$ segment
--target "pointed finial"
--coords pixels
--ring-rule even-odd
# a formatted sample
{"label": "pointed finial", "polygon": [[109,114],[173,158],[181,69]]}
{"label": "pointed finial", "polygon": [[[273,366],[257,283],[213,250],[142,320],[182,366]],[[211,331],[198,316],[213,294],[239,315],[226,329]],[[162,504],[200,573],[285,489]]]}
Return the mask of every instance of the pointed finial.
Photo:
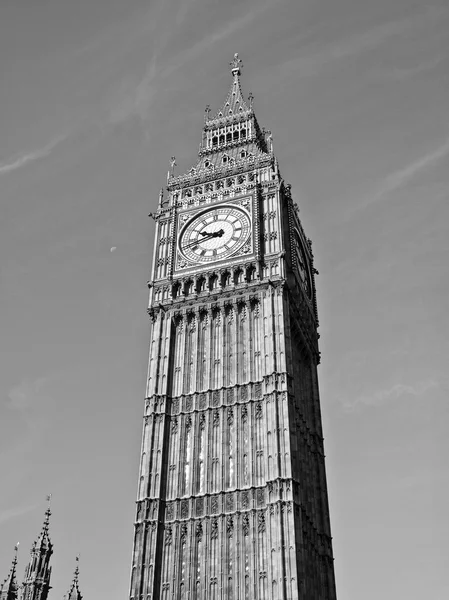
{"label": "pointed finial", "polygon": [[76,564],[76,568],[75,568],[73,581],[74,583],[78,583],[79,575],[79,566],[80,554],[77,554],[76,559],[75,557]]}
{"label": "pointed finial", "polygon": [[234,77],[240,76],[241,74],[241,70],[243,66],[243,64],[240,58],[239,57],[238,53],[235,53],[233,59],[230,64],[231,69],[231,73],[232,73]]}
{"label": "pointed finial", "polygon": [[48,529],[51,513],[51,502],[52,494],[50,494],[46,496],[47,505],[47,509],[45,513],[44,526],[45,531],[49,530]]}
{"label": "pointed finial", "polygon": [[0,594],[2,593],[6,585],[8,589],[6,591],[7,595],[6,598],[17,598],[16,594],[18,589],[16,577],[16,569],[18,558],[17,559],[18,547],[19,543],[17,543],[14,548],[14,556],[9,574],[4,581],[0,583]]}
{"label": "pointed finial", "polygon": [[167,181],[171,178],[169,177],[173,177],[174,173],[174,169],[176,165],[176,158],[173,156],[172,155],[170,162],[170,170],[168,171],[167,180]]}
{"label": "pointed finial", "polygon": [[211,109],[209,104],[208,104],[205,109],[205,114],[204,119],[205,123],[209,118],[210,112]]}
{"label": "pointed finial", "polygon": [[162,187],[159,194],[159,208],[162,208],[163,204],[163,201],[164,191]]}
{"label": "pointed finial", "polygon": [[254,97],[252,93],[249,93],[248,99],[249,101],[249,106],[251,110],[253,106],[253,103]]}
{"label": "pointed finial", "polygon": [[67,600],[82,600],[82,596],[79,589],[79,560],[80,556],[79,553],[76,557],[76,566],[72,580],[70,588],[66,596]]}

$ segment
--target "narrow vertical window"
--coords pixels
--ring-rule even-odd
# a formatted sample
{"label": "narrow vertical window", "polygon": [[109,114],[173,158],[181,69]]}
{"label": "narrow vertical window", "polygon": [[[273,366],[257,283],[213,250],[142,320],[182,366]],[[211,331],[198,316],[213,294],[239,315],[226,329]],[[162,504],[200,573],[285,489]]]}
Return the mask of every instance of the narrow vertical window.
{"label": "narrow vertical window", "polygon": [[199,449],[198,458],[199,466],[198,470],[199,474],[199,493],[204,493],[205,463],[204,465],[205,458],[204,454],[205,438],[205,427],[204,414],[203,417],[200,421],[200,430]]}
{"label": "narrow vertical window", "polygon": [[188,494],[190,482],[190,474],[191,470],[190,466],[191,444],[191,421],[190,417],[187,418],[186,429],[185,445],[184,464],[184,495]]}

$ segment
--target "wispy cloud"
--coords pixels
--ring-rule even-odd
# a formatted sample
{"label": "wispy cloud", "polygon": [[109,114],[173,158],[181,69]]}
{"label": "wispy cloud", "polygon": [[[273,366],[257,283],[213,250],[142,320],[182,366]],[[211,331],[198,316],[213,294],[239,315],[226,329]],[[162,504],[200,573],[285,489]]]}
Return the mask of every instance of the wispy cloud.
{"label": "wispy cloud", "polygon": [[378,390],[368,394],[362,394],[351,400],[346,398],[343,402],[343,407],[350,412],[360,405],[365,406],[378,406],[390,402],[395,401],[404,396],[413,396],[418,397],[429,391],[440,387],[438,381],[432,378],[420,381],[414,384],[407,384],[399,383],[395,384],[389,388]]}
{"label": "wispy cloud", "polygon": [[416,64],[410,67],[402,67],[380,68],[375,73],[378,77],[380,79],[391,81],[401,81],[417,75],[424,72],[432,70],[439,66],[447,57],[445,56],[435,56],[433,59]]}
{"label": "wispy cloud", "polygon": [[300,76],[308,76],[315,75],[325,66],[338,60],[351,57],[366,51],[376,49],[393,37],[404,35],[432,19],[434,20],[448,13],[447,9],[432,7],[419,14],[414,13],[403,18],[387,22],[360,33],[354,34],[346,38],[325,45],[317,51],[312,50],[307,53],[307,48],[298,56],[284,63],[279,70],[280,76],[291,75],[294,71]]}
{"label": "wispy cloud", "polygon": [[16,507],[7,509],[0,511],[0,525],[14,518],[30,512],[36,508],[36,505],[30,505],[28,506]]}
{"label": "wispy cloud", "polygon": [[64,134],[55,138],[48,144],[32,152],[21,155],[3,163],[0,163],[0,175],[9,173],[19,169],[33,162],[48,156],[54,149],[60,143],[67,138],[67,134]]}
{"label": "wispy cloud", "polygon": [[392,173],[385,178],[374,192],[365,199],[365,201],[358,205],[357,209],[364,208],[372,203],[377,202],[386,198],[395,191],[407,185],[410,181],[428,168],[436,164],[444,158],[449,155],[449,137],[445,142],[434,150],[426,154],[403,168]]}
{"label": "wispy cloud", "polygon": [[[259,3],[256,8],[241,16],[229,22],[221,28],[211,32],[192,46],[170,58],[165,65],[157,66],[160,51],[166,44],[165,40],[155,51],[143,78],[136,85],[125,78],[121,84],[110,109],[110,121],[114,124],[120,123],[131,117],[137,116],[143,119],[147,119],[156,90],[160,89],[161,81],[165,80],[188,64],[203,52],[215,44],[231,36],[248,25],[266,11],[283,0],[272,0]],[[184,9],[177,18],[181,23],[185,16]]]}

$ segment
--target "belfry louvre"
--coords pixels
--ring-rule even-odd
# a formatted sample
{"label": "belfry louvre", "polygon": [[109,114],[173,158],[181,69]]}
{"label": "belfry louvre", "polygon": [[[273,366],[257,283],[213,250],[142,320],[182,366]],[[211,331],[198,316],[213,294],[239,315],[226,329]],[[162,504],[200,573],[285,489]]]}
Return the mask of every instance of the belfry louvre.
{"label": "belfry louvre", "polygon": [[148,313],[152,322],[132,565],[130,598],[134,600],[332,600],[336,598],[317,372],[319,358],[312,244],[304,233],[289,185],[282,180],[270,133],[258,125],[251,96],[246,101],[240,87],[241,62],[237,54],[231,64],[232,84],[224,104],[215,115],[206,110],[198,163],[184,175],[175,175],[173,158],[165,195],[161,190],[157,212],[153,264]]}

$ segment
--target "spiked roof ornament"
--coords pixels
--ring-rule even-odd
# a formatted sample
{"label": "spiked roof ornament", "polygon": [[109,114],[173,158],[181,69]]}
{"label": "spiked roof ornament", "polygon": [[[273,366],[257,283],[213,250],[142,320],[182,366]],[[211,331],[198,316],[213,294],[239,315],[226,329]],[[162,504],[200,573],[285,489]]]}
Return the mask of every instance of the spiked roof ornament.
{"label": "spiked roof ornament", "polygon": [[243,67],[243,63],[239,57],[238,53],[235,53],[233,59],[230,64],[231,68],[231,73],[235,76],[233,77],[238,76],[241,74],[241,68]]}
{"label": "spiked roof ornament", "polygon": [[[243,64],[237,52],[230,64],[233,81],[231,88],[224,103],[221,108],[212,119],[213,120],[232,117],[236,115],[252,112],[252,100],[249,107],[245,100],[240,85],[240,77]],[[210,120],[208,110],[206,116],[206,121]]]}
{"label": "spiked roof ornament", "polygon": [[14,556],[11,568],[9,573],[5,580],[0,584],[0,598],[6,600],[17,600],[18,596],[18,591],[19,587],[17,582],[16,573],[18,549],[18,544],[15,545],[14,552]]}
{"label": "spiked roof ornament", "polygon": [[82,600],[82,596],[79,587],[79,554],[76,558],[76,566],[73,577],[70,589],[65,597],[68,600]]}

